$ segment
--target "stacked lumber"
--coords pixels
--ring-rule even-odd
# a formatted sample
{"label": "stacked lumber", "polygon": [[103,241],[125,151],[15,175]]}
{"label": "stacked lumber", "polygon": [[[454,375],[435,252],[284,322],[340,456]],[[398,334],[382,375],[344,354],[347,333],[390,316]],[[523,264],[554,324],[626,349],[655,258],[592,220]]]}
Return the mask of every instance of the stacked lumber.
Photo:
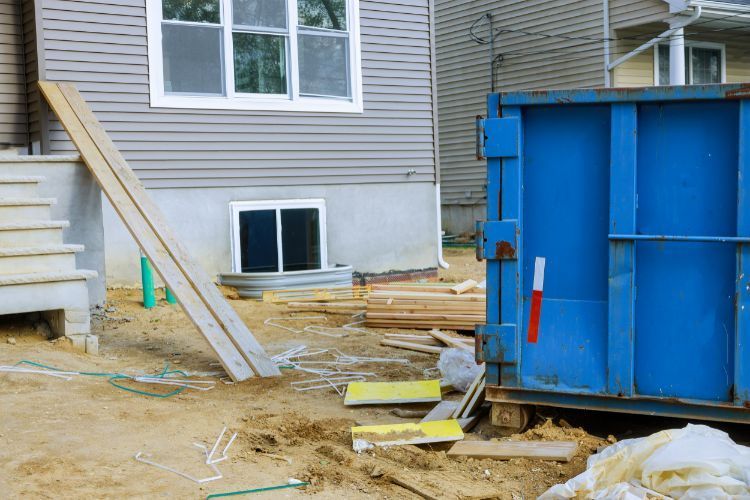
{"label": "stacked lumber", "polygon": [[325,302],[362,300],[366,299],[370,291],[370,286],[353,286],[349,287],[309,288],[263,291],[263,302],[271,303],[308,302]]}
{"label": "stacked lumber", "polygon": [[392,334],[385,334],[381,342],[382,345],[390,346],[420,352],[436,354],[440,354],[444,348],[458,348],[473,352],[475,340],[471,338],[452,336],[438,330],[433,329],[426,335]]}
{"label": "stacked lumber", "polygon": [[366,327],[421,329],[474,330],[476,324],[484,324],[486,320],[486,296],[483,289],[476,288],[476,281],[469,280],[460,284],[447,283],[374,285],[367,299],[366,318]]}

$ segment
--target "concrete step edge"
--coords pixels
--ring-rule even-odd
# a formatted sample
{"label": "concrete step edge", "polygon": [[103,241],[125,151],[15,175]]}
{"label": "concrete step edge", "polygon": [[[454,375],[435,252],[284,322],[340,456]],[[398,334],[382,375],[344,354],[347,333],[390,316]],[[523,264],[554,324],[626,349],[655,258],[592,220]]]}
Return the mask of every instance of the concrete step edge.
{"label": "concrete step edge", "polygon": [[54,198],[0,198],[0,207],[5,206],[36,206],[51,205],[55,204],[57,200]]}
{"label": "concrete step edge", "polygon": [[44,181],[46,177],[38,176],[16,176],[0,175],[0,184],[13,184],[34,183],[38,183]]}
{"label": "concrete step edge", "polygon": [[8,286],[29,284],[58,282],[65,281],[77,281],[97,278],[98,272],[91,270],[75,270],[77,271],[40,273],[34,273],[11,275],[0,275],[0,286]]}
{"label": "concrete step edge", "polygon": [[69,227],[70,225],[69,221],[21,221],[23,222],[5,223],[0,223],[0,231],[28,230],[45,229],[60,229]]}
{"label": "concrete step edge", "polygon": [[82,252],[86,248],[82,245],[60,244],[55,245],[41,245],[29,247],[0,247],[0,258],[5,257],[43,255],[64,254]]}

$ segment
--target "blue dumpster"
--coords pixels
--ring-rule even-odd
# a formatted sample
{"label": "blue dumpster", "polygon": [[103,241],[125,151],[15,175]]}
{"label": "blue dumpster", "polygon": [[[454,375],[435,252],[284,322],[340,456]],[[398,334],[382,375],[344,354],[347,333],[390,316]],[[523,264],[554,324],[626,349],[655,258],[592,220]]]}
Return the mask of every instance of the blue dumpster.
{"label": "blue dumpster", "polygon": [[750,420],[750,84],[515,92],[488,95],[488,118],[478,121],[478,152],[488,159],[487,220],[478,222],[477,254],[487,261],[487,325],[477,327],[477,358],[486,362],[486,399],[494,402],[544,405],[742,422]]}

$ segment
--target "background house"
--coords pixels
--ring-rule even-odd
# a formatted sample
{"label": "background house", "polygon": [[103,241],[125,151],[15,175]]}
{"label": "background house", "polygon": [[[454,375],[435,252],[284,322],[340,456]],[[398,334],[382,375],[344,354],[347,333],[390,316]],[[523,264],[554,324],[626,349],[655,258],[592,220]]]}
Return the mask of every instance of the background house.
{"label": "background house", "polygon": [[[35,86],[36,80],[65,81],[76,85],[189,250],[209,272],[303,270],[338,263],[351,264],[359,273],[435,269],[437,259],[436,138],[430,1],[284,0],[22,0],[0,0],[1,53],[0,143],[48,156],[76,153],[60,124],[49,114]],[[103,210],[108,284],[138,282],[138,248],[106,202]]]}
{"label": "background house", "polygon": [[[684,81],[671,81],[675,84],[738,82],[750,81],[750,0],[711,1],[643,0],[526,0],[522,1],[436,0],[436,32],[443,226],[450,234],[474,230],[474,220],[484,219],[486,166],[475,154],[475,116],[486,114],[485,98],[488,92],[526,89],[657,85],[669,83],[670,60],[683,50]],[[677,54],[670,56],[670,39],[682,45]],[[654,43],[639,52],[634,52],[640,45]],[[683,31],[668,32],[684,23]]]}

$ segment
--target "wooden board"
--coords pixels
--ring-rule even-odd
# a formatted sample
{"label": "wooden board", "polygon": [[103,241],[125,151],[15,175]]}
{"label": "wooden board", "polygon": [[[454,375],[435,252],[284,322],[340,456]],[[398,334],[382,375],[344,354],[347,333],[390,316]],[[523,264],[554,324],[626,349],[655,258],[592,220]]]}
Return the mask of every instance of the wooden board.
{"label": "wooden board", "polygon": [[455,420],[434,421],[421,423],[408,423],[379,425],[352,427],[352,440],[363,440],[378,446],[387,446],[457,441],[463,439],[464,435],[459,423]]}
{"label": "wooden board", "polygon": [[474,290],[478,284],[478,282],[472,279],[469,279],[465,281],[452,287],[451,287],[450,291],[455,294],[458,295]]}
{"label": "wooden board", "polygon": [[473,397],[481,383],[484,382],[486,370],[486,365],[482,363],[480,371],[468,389],[460,403],[459,406],[453,414],[453,418],[462,418],[463,413],[466,408],[470,403]]}
{"label": "wooden board", "polygon": [[457,443],[447,452],[447,456],[452,457],[463,456],[480,459],[489,459],[506,460],[518,458],[538,459],[567,462],[571,460],[579,447],[575,441],[463,441]]}
{"label": "wooden board", "polygon": [[194,324],[207,340],[231,378],[236,381],[246,380],[254,373],[263,376],[279,375],[278,369],[223,297],[218,289],[194,263],[180,243],[171,234],[160,211],[150,199],[137,178],[115,147],[73,85],[39,81],[39,86],[51,108],[57,115],[93,176],[132,235],[167,285],[174,294]]}
{"label": "wooden board", "polygon": [[384,339],[379,342],[383,345],[405,349],[419,352],[435,354],[440,354],[443,348],[441,347],[418,344],[395,340],[390,340]]}
{"label": "wooden board", "polygon": [[418,381],[390,382],[353,382],[348,384],[344,404],[349,405],[417,403],[441,401],[442,397],[439,380],[422,380]]}
{"label": "wooden board", "polygon": [[448,420],[452,418],[452,414],[456,409],[459,403],[455,401],[441,401],[423,418],[422,418],[421,422],[425,422],[443,420]]}
{"label": "wooden board", "polygon": [[433,329],[428,332],[432,337],[450,347],[462,349],[470,352],[474,352],[474,347],[462,341],[462,339],[458,339],[438,330]]}
{"label": "wooden board", "polygon": [[367,286],[336,287],[320,288],[309,288],[263,291],[263,301],[275,303],[296,302],[307,302],[361,300],[366,299],[370,293],[371,287]]}
{"label": "wooden board", "polygon": [[463,301],[470,302],[486,302],[486,297],[484,294],[470,293],[466,293],[459,295],[413,291],[372,291],[369,296],[371,298],[387,298],[391,297],[395,299],[411,299],[444,301],[448,300],[452,302],[459,302]]}
{"label": "wooden board", "polygon": [[476,412],[485,400],[485,378],[483,377],[472,397],[467,404],[459,418],[468,418]]}

